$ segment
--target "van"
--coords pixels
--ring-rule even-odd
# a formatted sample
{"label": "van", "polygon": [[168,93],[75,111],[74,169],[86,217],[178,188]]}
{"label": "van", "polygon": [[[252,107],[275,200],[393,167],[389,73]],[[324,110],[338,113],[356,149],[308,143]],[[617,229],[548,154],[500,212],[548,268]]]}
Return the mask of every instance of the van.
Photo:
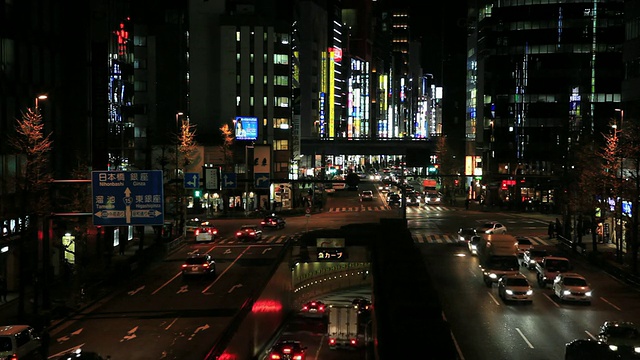
{"label": "van", "polygon": [[7,325],[3,326],[0,326],[0,359],[40,359],[44,357],[41,340],[34,328],[27,325]]}

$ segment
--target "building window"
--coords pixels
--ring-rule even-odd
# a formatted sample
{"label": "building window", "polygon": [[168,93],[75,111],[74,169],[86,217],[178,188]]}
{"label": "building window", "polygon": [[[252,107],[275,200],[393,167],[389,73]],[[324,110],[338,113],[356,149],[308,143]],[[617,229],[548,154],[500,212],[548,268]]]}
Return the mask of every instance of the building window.
{"label": "building window", "polygon": [[240,84],[240,75],[236,75],[236,83],[239,84]]}
{"label": "building window", "polygon": [[240,53],[237,53],[236,56],[236,60],[238,64],[240,61]]}
{"label": "building window", "polygon": [[254,106],[254,98],[252,95],[250,98],[250,106]]}
{"label": "building window", "polygon": [[289,63],[288,59],[288,55],[282,54],[274,54],[274,64],[279,65],[288,65]]}
{"label": "building window", "polygon": [[236,106],[240,106],[240,96],[237,96],[236,99]]}
{"label": "building window", "polygon": [[274,81],[274,85],[279,86],[288,86],[288,76],[275,76]]}
{"label": "building window", "polygon": [[273,126],[274,128],[278,128],[287,129],[289,126],[289,120],[286,118],[274,118],[273,121]]}
{"label": "building window", "polygon": [[274,150],[288,150],[288,140],[274,140]]}
{"label": "building window", "polygon": [[236,34],[236,41],[239,42],[240,42],[240,31],[237,31]]}
{"label": "building window", "polygon": [[254,83],[254,75],[250,75],[250,84],[253,85]]}
{"label": "building window", "polygon": [[147,89],[147,82],[145,81],[135,81],[134,84],[134,90],[137,91],[146,91]]}
{"label": "building window", "polygon": [[274,106],[277,107],[289,107],[289,98],[287,97],[275,97],[274,100]]}
{"label": "building window", "polygon": [[268,99],[267,97],[263,97],[263,106],[267,107],[268,105]]}

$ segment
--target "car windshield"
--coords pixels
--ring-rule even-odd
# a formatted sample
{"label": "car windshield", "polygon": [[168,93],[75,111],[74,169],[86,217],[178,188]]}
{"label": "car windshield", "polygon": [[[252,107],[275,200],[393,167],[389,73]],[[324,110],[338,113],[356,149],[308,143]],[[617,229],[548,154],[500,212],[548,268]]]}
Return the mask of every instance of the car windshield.
{"label": "car windshield", "polygon": [[569,264],[567,261],[563,260],[551,260],[547,259],[546,266],[547,270],[552,271],[561,271],[561,272],[570,270],[569,269]]}
{"label": "car windshield", "polygon": [[522,278],[508,278],[506,282],[508,286],[519,286],[524,287],[529,286],[528,282],[526,279]]}
{"label": "car windshield", "polygon": [[518,241],[518,245],[532,245],[532,242],[530,240],[526,239],[519,239]]}
{"label": "car windshield", "polygon": [[490,229],[488,228],[493,228],[494,226],[494,224],[490,223],[486,223],[482,225],[481,228]]}
{"label": "car windshield", "polygon": [[516,270],[520,268],[519,262],[516,256],[492,256],[489,261],[489,267],[493,269],[500,270]]}
{"label": "car windshield", "polygon": [[587,286],[587,283],[585,279],[581,278],[570,277],[566,277],[564,280],[564,284],[567,286]]}
{"label": "car windshield", "polygon": [[530,256],[533,257],[537,258],[544,257],[547,255],[547,251],[545,250],[530,250]]}

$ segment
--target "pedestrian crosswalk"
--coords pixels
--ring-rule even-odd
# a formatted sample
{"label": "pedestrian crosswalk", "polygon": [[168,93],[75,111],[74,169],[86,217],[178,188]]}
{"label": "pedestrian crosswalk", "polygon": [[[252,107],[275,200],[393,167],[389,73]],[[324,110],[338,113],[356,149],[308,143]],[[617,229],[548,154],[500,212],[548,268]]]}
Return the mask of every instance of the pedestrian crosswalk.
{"label": "pedestrian crosswalk", "polygon": [[[412,234],[412,236],[414,243],[422,244],[429,243],[433,244],[452,243],[458,243],[458,234]],[[522,236],[521,238],[530,240],[534,245],[553,245],[554,243],[545,236]]]}
{"label": "pedestrian crosswalk", "polygon": [[[397,207],[381,206],[368,206],[360,205],[362,206],[342,207],[333,207],[329,208],[328,212],[368,212],[391,211],[397,211],[401,209]],[[406,209],[407,214],[418,213],[438,212],[447,211],[455,211],[460,210],[456,207],[442,206],[432,206],[408,206]]]}
{"label": "pedestrian crosswalk", "polygon": [[210,243],[214,244],[225,245],[241,245],[264,244],[283,244],[287,242],[293,235],[269,235],[267,236],[263,236],[262,239],[255,241],[242,241],[238,240],[233,237],[217,239]]}

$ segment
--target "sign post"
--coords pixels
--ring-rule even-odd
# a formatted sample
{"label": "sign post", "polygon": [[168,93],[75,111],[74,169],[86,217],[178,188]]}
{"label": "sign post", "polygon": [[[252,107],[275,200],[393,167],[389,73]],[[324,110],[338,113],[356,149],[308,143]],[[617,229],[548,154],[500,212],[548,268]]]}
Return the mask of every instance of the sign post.
{"label": "sign post", "polygon": [[164,209],[163,176],[161,170],[134,171],[105,171],[92,171],[92,204],[93,222],[95,226],[131,226],[164,225]]}

